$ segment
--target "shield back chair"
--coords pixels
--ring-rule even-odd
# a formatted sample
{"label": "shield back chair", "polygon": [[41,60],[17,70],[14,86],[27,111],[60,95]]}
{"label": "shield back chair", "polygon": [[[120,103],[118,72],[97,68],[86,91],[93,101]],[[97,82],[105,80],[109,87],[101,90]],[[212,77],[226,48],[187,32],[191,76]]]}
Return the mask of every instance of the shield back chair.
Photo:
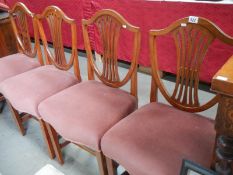
{"label": "shield back chair", "polygon": [[[37,48],[39,47],[37,26],[33,18],[34,18],[34,14],[22,3],[16,3],[13,8],[9,11],[11,23],[12,25],[18,47],[18,53],[4,57],[0,59],[0,83],[6,79],[10,77],[14,76],[27,71],[38,67],[41,65],[43,65],[43,61],[41,56],[39,52],[38,55],[38,60],[34,59],[37,55]],[[32,24],[32,25],[34,36],[35,41],[34,48],[32,47],[29,32],[30,24]],[[3,109],[5,102],[4,96],[0,94],[0,100],[2,104],[0,112]]]}
{"label": "shield back chair", "polygon": [[[178,174],[182,163],[182,159],[190,159],[204,166],[210,166],[212,161],[216,133],[214,129],[214,121],[203,117],[195,113],[209,109],[219,101],[219,95],[215,96],[204,104],[200,104],[198,94],[199,74],[202,63],[209,47],[214,40],[217,39],[226,44],[233,45],[233,38],[225,34],[216,26],[211,22],[203,18],[198,18],[198,23],[190,23],[189,17],[178,20],[163,30],[150,30],[150,55],[152,71],[151,96],[151,103],[142,107],[122,120],[110,129],[102,138],[101,145],[103,153],[106,157],[109,175],[116,174],[115,162],[121,165],[127,170],[129,174],[138,175],[171,175]],[[159,64],[157,58],[157,50],[156,46],[158,38],[170,36],[174,41],[177,53],[177,77],[173,92],[169,92],[161,79],[159,75]],[[157,101],[157,94],[158,88],[170,105],[162,104]]]}
{"label": "shield back chair", "polygon": [[[41,15],[36,15],[35,19],[37,23],[39,31],[40,37],[42,41],[44,48],[45,59],[46,65],[40,67],[5,80],[0,86],[1,91],[7,100],[11,110],[12,114],[21,133],[23,136],[25,133],[25,129],[22,123],[31,118],[33,118],[39,121],[45,141],[48,147],[49,154],[51,158],[54,158],[54,153],[46,127],[38,112],[38,106],[41,101],[54,94],[68,87],[80,82],[81,80],[79,69],[77,50],[76,24],[74,20],[67,17],[62,10],[54,6],[50,6],[45,9]],[[62,38],[62,28],[64,24],[70,26],[72,39],[72,52],[69,60],[67,61],[65,56]],[[48,46],[46,35],[43,27],[47,23],[48,24],[52,38],[52,44],[54,49],[53,53]],[[22,118],[19,113],[20,111],[27,114]],[[74,75],[70,72],[68,72],[72,67],[74,70]]]}
{"label": "shield back chair", "polygon": [[[62,165],[64,163],[62,155],[61,149],[67,143],[71,142],[95,156],[96,156],[99,168],[99,173],[102,175],[106,175],[107,173],[106,165],[100,147],[100,141],[104,133],[120,120],[132,112],[137,108],[137,61],[140,45],[140,31],[138,27],[133,26],[126,21],[121,15],[114,11],[110,10],[99,10],[90,20],[83,20],[83,32],[88,61],[88,76],[89,80],[66,89],[42,102],[39,106],[39,112],[46,123],[51,136],[57,158]],[[134,39],[132,46],[131,64],[129,69],[125,76],[120,76],[118,71],[118,40],[123,31],[129,33]],[[99,33],[100,40],[104,49],[102,53],[102,69],[97,66],[92,53],[88,31],[89,26],[94,26]],[[128,82],[130,83],[130,92],[119,89]],[[58,139],[58,134],[64,138],[68,142],[60,143]]]}

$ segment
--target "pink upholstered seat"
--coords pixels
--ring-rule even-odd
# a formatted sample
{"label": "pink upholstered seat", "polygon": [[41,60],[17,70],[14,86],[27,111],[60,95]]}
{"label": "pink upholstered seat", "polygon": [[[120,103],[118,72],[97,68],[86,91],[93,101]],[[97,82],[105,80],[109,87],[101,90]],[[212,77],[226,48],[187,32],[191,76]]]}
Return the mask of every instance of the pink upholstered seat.
{"label": "pink upholstered seat", "polygon": [[40,66],[39,62],[34,59],[27,56],[23,54],[19,53],[11,55],[10,55],[0,59],[0,82],[1,82],[6,79],[10,77],[14,76],[32,69]]}
{"label": "pink upholstered seat", "polygon": [[59,134],[67,140],[71,141],[75,143],[79,143],[95,150],[100,150],[100,140],[106,131],[119,121],[137,108],[137,101],[135,97],[126,92],[119,89],[112,88],[107,86],[102,83],[95,81],[85,81],[87,82],[80,83],[50,97],[44,101],[40,104],[38,109],[40,114],[43,119],[54,127]]}
{"label": "pink upholstered seat", "polygon": [[196,114],[184,112],[163,104],[156,103],[152,103],[143,107],[130,115],[111,128],[103,137],[101,143],[102,150],[105,155],[121,164],[130,174],[135,175],[177,175],[179,174],[183,158],[189,159],[208,167],[211,161],[215,139],[215,134],[213,122]]}
{"label": "pink upholstered seat", "polygon": [[52,95],[68,87],[78,83],[78,80],[70,73],[66,71],[62,71],[52,66],[48,65],[47,66],[43,66],[10,78],[4,81],[0,85],[0,91],[5,97],[7,99],[11,102],[12,106],[19,111],[28,113],[33,115],[39,118],[38,107],[39,103],[43,100]]}

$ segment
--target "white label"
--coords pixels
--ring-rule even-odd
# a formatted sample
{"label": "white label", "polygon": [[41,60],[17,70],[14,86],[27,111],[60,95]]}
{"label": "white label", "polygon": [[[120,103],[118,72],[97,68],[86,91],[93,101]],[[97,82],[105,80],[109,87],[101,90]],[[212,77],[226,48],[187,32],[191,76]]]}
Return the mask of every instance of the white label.
{"label": "white label", "polygon": [[199,18],[195,16],[189,16],[189,18],[188,22],[191,23],[196,23],[197,25],[198,21]]}
{"label": "white label", "polygon": [[127,26],[126,25],[122,25],[123,28],[127,28]]}
{"label": "white label", "polygon": [[227,81],[229,79],[227,77],[219,76],[217,76],[216,79],[224,81]]}
{"label": "white label", "polygon": [[181,23],[181,27],[186,27],[188,25],[185,23]]}

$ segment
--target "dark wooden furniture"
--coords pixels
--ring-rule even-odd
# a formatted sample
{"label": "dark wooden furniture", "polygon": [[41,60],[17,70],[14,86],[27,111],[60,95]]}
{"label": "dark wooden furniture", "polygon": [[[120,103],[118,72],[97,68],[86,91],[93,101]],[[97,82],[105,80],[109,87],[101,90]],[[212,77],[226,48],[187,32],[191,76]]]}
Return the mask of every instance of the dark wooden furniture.
{"label": "dark wooden furniture", "polygon": [[217,157],[216,171],[221,174],[225,175],[229,175],[233,173],[232,169],[233,151],[233,55],[215,75],[213,78],[211,87],[213,91],[219,94],[220,94],[220,98],[216,120],[215,128],[217,133],[218,133],[217,143],[217,147],[216,151]]}
{"label": "dark wooden furniture", "polygon": [[17,46],[16,41],[12,27],[9,16],[9,13],[0,10],[0,49],[0,57],[3,57],[12,54],[17,53]]}

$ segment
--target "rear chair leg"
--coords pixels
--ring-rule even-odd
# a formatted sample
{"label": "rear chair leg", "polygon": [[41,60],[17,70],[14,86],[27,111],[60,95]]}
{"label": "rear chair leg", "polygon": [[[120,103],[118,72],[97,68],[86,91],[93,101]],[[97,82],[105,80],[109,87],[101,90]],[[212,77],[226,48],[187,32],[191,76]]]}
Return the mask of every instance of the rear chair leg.
{"label": "rear chair leg", "polygon": [[108,175],[117,175],[117,166],[113,160],[107,157],[106,158],[107,167],[108,171]]}
{"label": "rear chair leg", "polygon": [[107,171],[107,167],[105,157],[102,152],[96,152],[96,156],[98,164],[99,170],[100,175],[107,175],[108,174]]}
{"label": "rear chair leg", "polygon": [[17,110],[15,109],[14,108],[10,103],[8,100],[7,103],[10,109],[12,115],[15,121],[20,132],[24,137],[25,133],[25,128],[24,128],[22,120]]}
{"label": "rear chair leg", "polygon": [[39,119],[40,126],[42,131],[43,136],[46,143],[50,158],[53,159],[55,158],[55,154],[51,140],[51,139],[49,135],[49,133],[45,123],[42,119]]}
{"label": "rear chair leg", "polygon": [[60,164],[64,164],[64,161],[62,155],[61,149],[61,145],[59,144],[59,140],[57,132],[55,130],[49,123],[45,122],[46,124],[46,126],[48,130],[53,146],[56,156]]}

